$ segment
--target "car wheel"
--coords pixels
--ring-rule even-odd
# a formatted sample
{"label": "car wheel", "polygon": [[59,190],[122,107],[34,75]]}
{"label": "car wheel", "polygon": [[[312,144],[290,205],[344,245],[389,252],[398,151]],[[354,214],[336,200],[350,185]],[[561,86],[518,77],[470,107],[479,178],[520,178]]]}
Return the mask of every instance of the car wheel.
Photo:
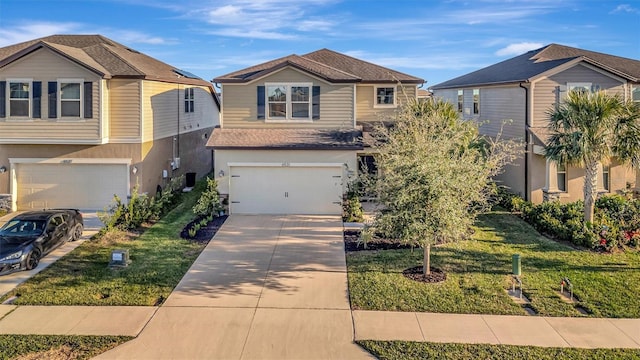
{"label": "car wheel", "polygon": [[83,225],[81,224],[76,224],[74,228],[73,229],[70,239],[71,241],[75,241],[80,239],[83,233]]}
{"label": "car wheel", "polygon": [[34,269],[38,266],[40,259],[41,254],[40,250],[37,249],[33,249],[29,254],[26,260],[26,270],[30,270]]}

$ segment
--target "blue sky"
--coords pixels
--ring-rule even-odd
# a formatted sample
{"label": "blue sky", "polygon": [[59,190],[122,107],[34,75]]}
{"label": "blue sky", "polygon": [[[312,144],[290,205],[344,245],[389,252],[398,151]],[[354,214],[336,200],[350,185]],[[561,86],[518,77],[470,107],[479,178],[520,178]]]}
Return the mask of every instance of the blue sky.
{"label": "blue sky", "polygon": [[0,47],[52,34],[100,34],[180,68],[190,71],[207,80],[246,67],[294,53],[300,55],[322,48],[328,48],[425,79],[427,87],[550,43],[558,43],[640,60],[640,0],[482,0],[465,1],[403,0],[82,0],[0,0]]}

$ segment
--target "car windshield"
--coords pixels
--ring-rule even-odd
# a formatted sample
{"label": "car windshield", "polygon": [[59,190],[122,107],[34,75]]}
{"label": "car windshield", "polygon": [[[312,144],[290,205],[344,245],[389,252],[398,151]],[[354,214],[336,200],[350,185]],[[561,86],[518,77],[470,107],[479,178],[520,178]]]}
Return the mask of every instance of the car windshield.
{"label": "car windshield", "polygon": [[8,222],[0,228],[0,236],[37,236],[42,234],[44,230],[45,226],[45,220],[27,220],[13,219]]}

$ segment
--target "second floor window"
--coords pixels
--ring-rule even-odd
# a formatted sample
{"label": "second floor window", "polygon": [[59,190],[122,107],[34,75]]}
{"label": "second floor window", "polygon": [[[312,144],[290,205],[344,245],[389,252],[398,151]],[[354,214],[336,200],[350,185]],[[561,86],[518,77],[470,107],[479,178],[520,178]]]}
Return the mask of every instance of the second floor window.
{"label": "second floor window", "polygon": [[81,82],[60,82],[60,113],[61,117],[80,117],[81,111]]}
{"label": "second floor window", "polygon": [[268,119],[281,121],[286,120],[311,120],[311,108],[312,102],[311,100],[312,88],[311,84],[266,84],[267,111]]}
{"label": "second floor window", "polygon": [[29,117],[30,101],[30,82],[22,81],[9,81],[9,117]]}
{"label": "second floor window", "polygon": [[457,93],[457,104],[458,112],[462,113],[463,111],[464,94],[463,90],[458,90]]}
{"label": "second floor window", "polygon": [[480,102],[479,103],[480,97],[480,93],[479,89],[473,89],[473,113],[475,114],[479,114]]}
{"label": "second floor window", "polygon": [[184,112],[186,113],[190,113],[194,112],[195,108],[195,101],[194,88],[187,88],[185,89],[184,98]]}
{"label": "second floor window", "polygon": [[375,87],[375,106],[380,107],[391,107],[395,106],[395,87]]}

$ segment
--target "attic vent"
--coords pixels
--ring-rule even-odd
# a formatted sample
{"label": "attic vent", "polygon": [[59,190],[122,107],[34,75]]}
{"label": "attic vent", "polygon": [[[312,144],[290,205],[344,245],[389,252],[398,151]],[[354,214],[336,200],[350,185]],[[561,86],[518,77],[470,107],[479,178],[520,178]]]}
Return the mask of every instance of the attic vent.
{"label": "attic vent", "polygon": [[182,77],[184,77],[194,79],[201,79],[201,78],[194,74],[190,72],[184,70],[178,69],[173,69],[174,72],[178,75]]}
{"label": "attic vent", "polygon": [[140,54],[140,52],[136,50],[129,48],[125,48],[129,51],[137,54]]}

